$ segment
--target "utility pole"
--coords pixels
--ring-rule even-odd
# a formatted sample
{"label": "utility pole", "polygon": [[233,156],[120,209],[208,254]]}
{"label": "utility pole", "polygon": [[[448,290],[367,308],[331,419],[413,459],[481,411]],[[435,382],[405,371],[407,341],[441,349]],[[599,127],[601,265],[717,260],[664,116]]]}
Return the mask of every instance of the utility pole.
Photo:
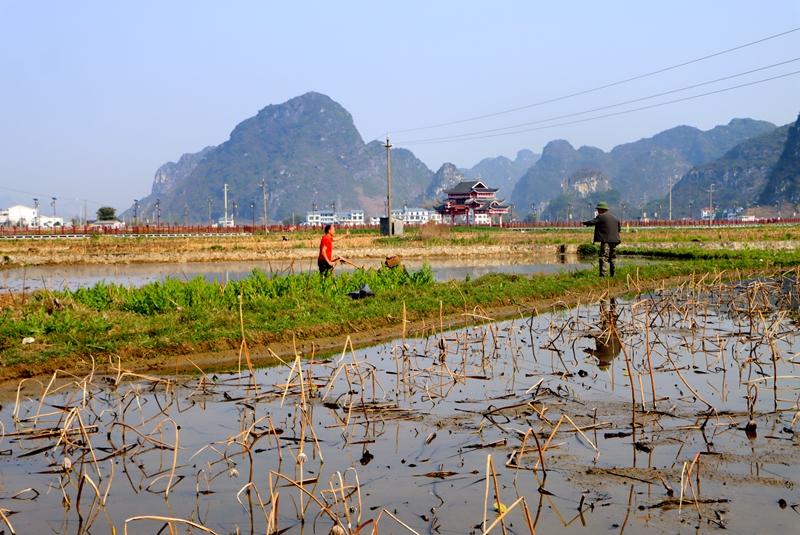
{"label": "utility pole", "polygon": [[57,198],[55,197],[51,197],[51,203],[50,203],[53,210],[53,218],[57,217],[56,216],[56,202]]}
{"label": "utility pole", "polygon": [[672,180],[673,178],[671,174],[669,177],[669,200],[668,217],[669,221],[672,221],[672,191],[673,187]]}
{"label": "utility pole", "polygon": [[252,218],[252,228],[251,232],[255,233],[255,202],[251,201],[250,205]]}
{"label": "utility pole", "polygon": [[211,196],[207,197],[208,218],[208,223],[210,227],[213,224],[212,219],[211,208],[212,210],[212,201]]}
{"label": "utility pole", "polygon": [[160,217],[161,213],[160,208],[160,198],[156,200],[155,204],[156,222],[156,226],[159,227],[160,225]]}
{"label": "utility pole", "polygon": [[235,226],[236,222],[238,204],[235,200],[232,203],[232,221]]}
{"label": "utility pole", "polygon": [[713,198],[713,192],[715,185],[716,184],[712,183],[709,188],[709,225],[711,225],[711,221],[714,219]]}
{"label": "utility pole", "polygon": [[35,224],[38,228],[39,224],[40,218],[38,210],[39,208],[39,200],[38,198],[34,198],[33,197],[35,214],[34,219]]}
{"label": "utility pole", "polygon": [[385,146],[386,152],[387,178],[387,212],[388,234],[390,236],[394,235],[394,231],[392,223],[392,187],[391,176],[390,153],[391,146],[389,138],[387,135]]}
{"label": "utility pole", "polygon": [[226,183],[224,185],[224,224],[226,228],[228,225],[228,208],[227,193],[227,189],[228,187]]}
{"label": "utility pole", "polygon": [[138,226],[138,213],[139,203],[138,199],[134,199],[134,205],[133,220],[134,226]]}
{"label": "utility pole", "polygon": [[268,225],[268,206],[266,188],[266,181],[262,178],[261,185],[262,194],[263,210],[263,222],[265,229]]}

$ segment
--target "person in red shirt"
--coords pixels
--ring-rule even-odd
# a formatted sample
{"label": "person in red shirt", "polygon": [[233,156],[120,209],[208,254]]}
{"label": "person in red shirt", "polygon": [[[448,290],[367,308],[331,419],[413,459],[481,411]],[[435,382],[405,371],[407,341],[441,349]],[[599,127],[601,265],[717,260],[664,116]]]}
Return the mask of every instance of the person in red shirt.
{"label": "person in red shirt", "polygon": [[324,234],[320,242],[320,245],[318,259],[318,267],[321,275],[325,276],[329,274],[340,260],[339,256],[333,256],[333,242],[336,241],[335,234],[335,228],[333,224],[329,224],[324,227]]}

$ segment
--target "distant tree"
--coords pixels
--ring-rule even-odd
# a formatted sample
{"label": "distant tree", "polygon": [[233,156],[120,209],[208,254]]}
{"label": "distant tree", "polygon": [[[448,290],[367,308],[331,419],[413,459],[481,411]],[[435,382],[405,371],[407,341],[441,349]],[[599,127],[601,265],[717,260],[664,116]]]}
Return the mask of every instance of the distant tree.
{"label": "distant tree", "polygon": [[97,211],[97,216],[98,220],[103,221],[108,221],[116,219],[116,209],[112,207],[106,206],[102,206]]}

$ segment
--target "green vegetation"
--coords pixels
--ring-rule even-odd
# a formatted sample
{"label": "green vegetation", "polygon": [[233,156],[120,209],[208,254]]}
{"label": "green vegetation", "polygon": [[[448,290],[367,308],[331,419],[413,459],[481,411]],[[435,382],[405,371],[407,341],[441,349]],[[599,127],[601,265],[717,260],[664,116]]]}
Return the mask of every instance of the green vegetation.
{"label": "green vegetation", "polygon": [[239,295],[248,310],[257,310],[269,301],[284,298],[303,297],[307,299],[333,299],[347,296],[366,283],[373,291],[382,292],[403,286],[422,287],[433,283],[433,272],[426,266],[419,271],[411,272],[401,269],[361,270],[321,279],[318,274],[305,273],[274,277],[269,277],[261,270],[254,270],[249,277],[223,284],[210,282],[198,277],[186,282],[176,279],[151,283],[141,287],[133,287],[101,283],[89,288],[83,288],[58,294],[55,298],[71,298],[75,303],[100,312],[112,310],[125,311],[150,316],[194,308],[237,309],[239,305]]}
{"label": "green vegetation", "polygon": [[[727,271],[730,277],[759,270],[775,271],[800,265],[800,253],[792,251],[710,251],[687,249],[635,251],[662,258],[662,262],[639,266],[621,264],[616,279],[598,279],[594,269],[538,276],[491,274],[472,280],[436,284],[429,267],[412,273],[401,270],[358,270],[322,280],[317,274],[296,274],[271,278],[256,270],[248,278],[223,284],[207,282],[199,278],[190,281],[170,280],[135,288],[104,284],[69,292],[38,292],[0,311],[0,363],[5,366],[18,364],[37,365],[54,358],[118,355],[124,360],[150,356],[238,348],[243,324],[248,344],[264,344],[291,341],[294,336],[308,341],[321,337],[402,325],[404,303],[408,321],[427,319],[436,325],[441,307],[445,315],[512,305],[528,311],[537,301],[559,299],[576,301],[611,287],[625,290],[625,281],[634,280],[642,284],[680,276]],[[358,290],[367,283],[376,296],[353,301],[347,294]],[[33,336],[35,343],[22,345],[22,339]],[[239,313],[241,295],[242,323]]]}
{"label": "green vegetation", "polygon": [[116,209],[112,207],[106,206],[102,206],[97,211],[97,219],[101,221],[108,221],[116,219]]}

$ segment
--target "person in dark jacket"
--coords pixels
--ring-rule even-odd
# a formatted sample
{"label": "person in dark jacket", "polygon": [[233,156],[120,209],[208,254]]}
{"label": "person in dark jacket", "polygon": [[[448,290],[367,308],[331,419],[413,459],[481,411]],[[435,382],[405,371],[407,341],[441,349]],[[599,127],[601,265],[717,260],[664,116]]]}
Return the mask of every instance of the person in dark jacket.
{"label": "person in dark jacket", "polygon": [[621,223],[609,210],[607,202],[599,202],[596,207],[597,213],[596,217],[590,220],[581,223],[585,226],[595,226],[594,230],[593,243],[600,243],[599,256],[599,273],[600,277],[606,276],[607,266],[609,275],[613,277],[615,273],[616,246],[620,243],[620,237]]}

